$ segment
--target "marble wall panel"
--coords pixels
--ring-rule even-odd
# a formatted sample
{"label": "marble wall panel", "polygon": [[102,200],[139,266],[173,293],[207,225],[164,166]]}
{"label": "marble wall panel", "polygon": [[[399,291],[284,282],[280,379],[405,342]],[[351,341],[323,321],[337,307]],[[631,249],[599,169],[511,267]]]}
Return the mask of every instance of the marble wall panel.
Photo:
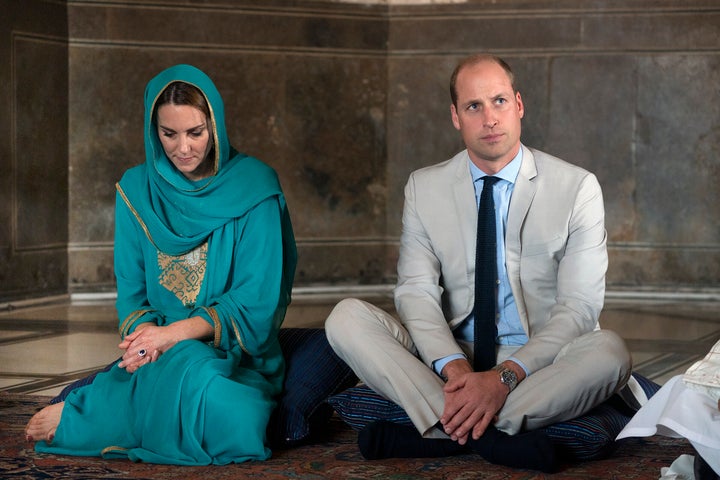
{"label": "marble wall panel", "polygon": [[456,61],[455,56],[427,58],[419,57],[391,58],[389,62],[388,95],[388,147],[387,180],[388,203],[387,230],[389,235],[399,239],[404,198],[404,187],[411,171],[446,160],[463,148],[459,135],[453,126],[450,115],[449,78]]}
{"label": "marble wall panel", "polygon": [[637,80],[638,88],[635,121],[634,151],[635,187],[632,193],[635,215],[633,242],[625,245],[621,239],[615,247],[618,268],[612,272],[611,280],[618,285],[651,284],[670,286],[679,285],[718,285],[720,281],[720,139],[719,75],[720,55],[714,53],[687,55],[669,54],[638,57]]}
{"label": "marble wall panel", "polygon": [[[0,259],[8,257],[12,238],[11,221],[13,214],[13,198],[12,194],[13,176],[13,143],[9,140],[13,135],[13,110],[12,85],[13,81],[11,63],[13,45],[12,40],[12,20],[10,15],[4,14],[0,18],[0,138],[7,139],[0,142]],[[0,8],[4,10],[10,8],[9,0],[0,0]],[[6,271],[3,268],[0,272]]]}
{"label": "marble wall panel", "polygon": [[[391,79],[413,78],[413,72],[419,73],[417,82],[405,84],[401,96],[427,95],[427,82],[422,88],[423,78],[440,85],[443,75],[433,76],[433,69],[474,51],[489,50],[501,54],[513,65],[527,110],[523,123],[523,141],[595,172],[604,190],[610,251],[609,288],[666,288],[720,285],[720,239],[717,177],[718,147],[717,87],[718,5],[696,0],[677,10],[641,2],[604,2],[594,7],[560,2],[505,2],[501,4],[478,1],[450,7],[394,8],[391,23],[391,63],[397,66]],[[398,183],[417,163],[422,146],[413,145],[412,158],[402,158],[408,147],[391,144],[393,140],[407,141],[404,135],[389,135],[389,171],[398,173],[388,178]],[[447,129],[432,132],[401,114],[397,131],[415,131],[419,139],[434,138],[434,145],[450,145]],[[396,233],[391,218],[396,213],[389,204],[388,232]],[[449,32],[450,44],[439,39],[440,31]],[[548,32],[547,27],[566,29],[562,32]]]}
{"label": "marble wall panel", "polygon": [[[71,6],[71,54],[70,117],[72,126],[70,183],[73,194],[70,211],[70,287],[74,290],[90,290],[112,282],[112,253],[114,185],[124,170],[142,161],[142,92],[147,81],[165,67],[178,63],[192,63],[207,72],[214,80],[225,100],[228,132],[235,148],[262,159],[277,169],[291,209],[300,256],[298,271],[307,282],[347,280],[379,279],[376,252],[361,261],[352,261],[360,252],[374,251],[385,234],[386,79],[385,56],[366,49],[382,45],[384,23],[380,17],[333,15],[323,20],[323,11],[268,12],[264,9],[184,7],[157,10],[146,6],[109,9],[79,4]],[[149,32],[147,20],[131,21],[138,12],[150,17],[166,12],[165,20],[175,24],[175,28]],[[324,266],[316,263],[316,242],[331,239],[324,247]],[[354,37],[355,56],[344,53],[346,37]],[[293,20],[293,29],[272,22]],[[214,24],[212,32],[192,26]],[[319,47],[318,35],[330,39]],[[263,42],[252,36],[266,31]],[[143,43],[142,49],[127,43]],[[241,43],[237,30],[244,31]],[[117,27],[129,22],[127,30]]]}
{"label": "marble wall panel", "polygon": [[653,51],[672,51],[683,50],[692,51],[717,49],[718,44],[717,40],[720,36],[720,14],[717,10],[717,4],[701,2],[689,2],[676,12],[639,6],[629,10],[587,15],[582,20],[583,47],[597,49],[620,51],[648,50]]}
{"label": "marble wall panel", "polygon": [[606,210],[606,225],[610,242],[636,240],[637,211],[633,196],[636,188],[636,176],[634,150],[637,99],[636,60],[633,56],[606,55],[560,57],[548,59],[548,74],[552,81],[548,96],[548,121],[546,125],[547,136],[542,148],[563,159],[593,172],[602,186]]}
{"label": "marble wall panel", "polygon": [[98,3],[94,2],[70,1],[70,36],[76,40],[100,40],[118,44],[122,43],[135,45],[142,48],[163,46],[173,48],[179,44],[248,51],[266,50],[272,52],[303,51],[309,48],[318,48],[341,52],[377,51],[385,48],[387,24],[378,7],[367,6],[359,7],[338,4],[313,7],[313,2],[281,2],[277,6],[268,2],[232,1],[207,3],[170,1],[161,2],[131,1]]}
{"label": "marble wall panel", "polygon": [[115,290],[115,282],[112,244],[108,242],[100,244],[82,243],[72,244],[68,254],[69,275],[68,282],[72,292],[106,292]]}
{"label": "marble wall panel", "polygon": [[35,1],[22,2],[0,1],[2,16],[0,23],[0,102],[3,108],[0,118],[0,210],[0,302],[9,299],[52,295],[67,292],[67,209],[68,195],[67,172],[68,157],[67,40],[67,24],[64,6],[55,2]]}
{"label": "marble wall panel", "polygon": [[15,77],[14,107],[15,213],[15,247],[19,250],[50,248],[60,246],[65,247],[67,240],[67,204],[68,198],[67,175],[67,77],[46,74],[49,66],[61,67],[58,60],[67,57],[67,47],[64,43],[38,38],[23,38],[19,36],[14,39]]}
{"label": "marble wall panel", "polygon": [[384,235],[387,197],[384,177],[386,157],[386,77],[385,64],[382,58],[358,58],[351,60],[329,56],[309,59],[287,58],[282,103],[275,102],[280,122],[284,125],[287,144],[278,161],[278,166],[293,214],[296,233],[301,241],[305,238],[340,237],[376,237]]}
{"label": "marble wall panel", "polygon": [[534,46],[542,45],[543,49],[556,49],[580,44],[582,35],[582,16],[551,16],[543,15],[540,19],[537,13],[527,14],[520,10],[509,13],[495,12],[499,7],[484,10],[467,12],[461,10],[449,12],[445,15],[414,15],[410,13],[391,20],[390,47],[399,51],[419,52],[429,54],[449,53],[461,51],[469,53],[479,50],[503,50],[530,49]]}
{"label": "marble wall panel", "polygon": [[674,246],[670,245],[633,243],[628,244],[618,243],[610,243],[609,248],[610,266],[607,277],[609,289],[651,290],[666,291],[700,291],[705,290],[718,291],[718,273],[720,269],[720,254],[716,245],[699,246],[687,245]]}
{"label": "marble wall panel", "polygon": [[394,276],[388,276],[387,264],[395,264],[397,260],[393,255],[397,250],[397,245],[384,239],[368,239],[358,238],[356,239],[307,240],[299,244],[298,259],[298,266],[295,279],[297,285],[346,285],[350,283],[362,285],[373,285],[394,282]]}
{"label": "marble wall panel", "polygon": [[699,246],[720,243],[720,88],[720,53],[691,55],[656,55],[639,58],[637,129],[636,142],[637,184],[636,200],[639,216],[637,237],[642,241],[660,244]]}
{"label": "marble wall panel", "polygon": [[[197,64],[214,78],[226,101],[229,135],[234,146],[269,163],[278,171],[291,208],[299,246],[298,284],[393,282],[405,182],[411,170],[447,159],[463,147],[449,117],[448,79],[457,59],[481,49],[499,53],[513,65],[525,104],[522,141],[594,171],[604,188],[611,263],[608,274],[609,288],[720,288],[720,232],[718,225],[720,134],[718,75],[720,7],[715,0],[603,0],[590,4],[568,0],[470,0],[466,2],[379,2],[356,4],[334,0],[216,0],[209,2],[114,0],[103,2],[30,0],[22,3],[0,0],[0,34],[2,105],[0,132],[14,139],[13,125],[23,124],[16,138],[34,138],[29,126],[41,114],[51,125],[33,148],[33,161],[16,168],[13,142],[0,142],[0,296],[12,288],[31,289],[68,278],[70,291],[112,289],[114,185],[125,169],[142,161],[142,94],[147,80],[166,66],[181,62]],[[61,137],[65,121],[67,159],[53,155],[45,172],[37,170],[51,152],[50,138]],[[13,86],[20,72],[24,99],[34,91],[43,97],[14,111]],[[12,225],[17,216],[49,219],[21,231]],[[31,75],[42,62],[47,78],[70,78],[65,88]],[[16,38],[50,41],[51,49],[34,49]],[[20,257],[12,243],[19,239],[29,248]],[[16,46],[28,68],[12,61]],[[62,188],[70,196],[62,213]],[[7,206],[22,196],[22,209]],[[23,178],[19,188],[10,179]],[[68,253],[59,254],[68,241]]]}

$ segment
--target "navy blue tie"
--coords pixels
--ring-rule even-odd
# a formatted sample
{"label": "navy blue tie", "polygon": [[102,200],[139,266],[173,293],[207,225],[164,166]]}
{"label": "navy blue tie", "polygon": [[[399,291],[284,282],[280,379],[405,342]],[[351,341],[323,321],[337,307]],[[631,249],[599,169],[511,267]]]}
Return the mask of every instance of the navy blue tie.
{"label": "navy blue tie", "polygon": [[474,326],[474,358],[473,367],[475,371],[485,371],[490,369],[495,365],[496,357],[495,349],[497,332],[496,319],[497,274],[496,251],[496,231],[495,208],[493,196],[493,185],[501,179],[491,176],[485,176],[479,205],[478,216],[476,248],[475,283]]}

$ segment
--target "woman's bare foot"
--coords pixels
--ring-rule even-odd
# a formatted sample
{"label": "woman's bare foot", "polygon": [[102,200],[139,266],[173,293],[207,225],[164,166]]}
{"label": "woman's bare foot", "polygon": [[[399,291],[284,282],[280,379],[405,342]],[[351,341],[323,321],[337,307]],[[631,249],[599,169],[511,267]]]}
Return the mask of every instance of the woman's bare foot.
{"label": "woman's bare foot", "polygon": [[53,440],[57,428],[60,422],[62,412],[64,405],[64,401],[56,404],[50,405],[44,408],[34,415],[28,423],[25,430],[26,440],[32,442],[43,440],[49,443]]}

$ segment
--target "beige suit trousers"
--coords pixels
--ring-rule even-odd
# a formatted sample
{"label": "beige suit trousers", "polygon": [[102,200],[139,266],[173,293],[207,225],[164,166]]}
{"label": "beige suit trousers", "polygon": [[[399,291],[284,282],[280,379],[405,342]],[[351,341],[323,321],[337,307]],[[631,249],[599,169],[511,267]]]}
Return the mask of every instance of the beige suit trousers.
{"label": "beige suit trousers", "polygon": [[[445,434],[433,427],[438,423],[444,408],[443,380],[417,356],[417,350],[408,332],[395,317],[369,303],[355,299],[347,299],[340,302],[329,315],[325,326],[329,342],[335,351],[355,372],[361,380],[371,388],[404,408],[416,428],[427,437],[441,437]],[[597,330],[581,336],[565,346],[550,365],[530,374],[508,397],[498,416],[496,427],[510,434],[539,428],[579,416],[601,403],[625,385],[631,373],[631,359],[622,339],[611,331]],[[512,354],[514,347],[499,349],[498,363]],[[472,345],[460,345],[472,361]],[[618,360],[608,362],[608,358]]]}

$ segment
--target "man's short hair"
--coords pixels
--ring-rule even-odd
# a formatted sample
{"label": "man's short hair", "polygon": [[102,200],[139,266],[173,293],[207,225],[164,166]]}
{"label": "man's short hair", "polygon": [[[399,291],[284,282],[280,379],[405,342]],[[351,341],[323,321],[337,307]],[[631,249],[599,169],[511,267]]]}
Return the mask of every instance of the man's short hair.
{"label": "man's short hair", "polygon": [[450,93],[452,102],[457,108],[457,96],[456,83],[458,74],[463,68],[471,66],[487,61],[495,63],[499,65],[504,69],[508,76],[514,93],[518,91],[515,85],[515,77],[510,66],[501,58],[493,54],[481,53],[469,56],[461,60],[455,68],[451,76],[450,83]]}

